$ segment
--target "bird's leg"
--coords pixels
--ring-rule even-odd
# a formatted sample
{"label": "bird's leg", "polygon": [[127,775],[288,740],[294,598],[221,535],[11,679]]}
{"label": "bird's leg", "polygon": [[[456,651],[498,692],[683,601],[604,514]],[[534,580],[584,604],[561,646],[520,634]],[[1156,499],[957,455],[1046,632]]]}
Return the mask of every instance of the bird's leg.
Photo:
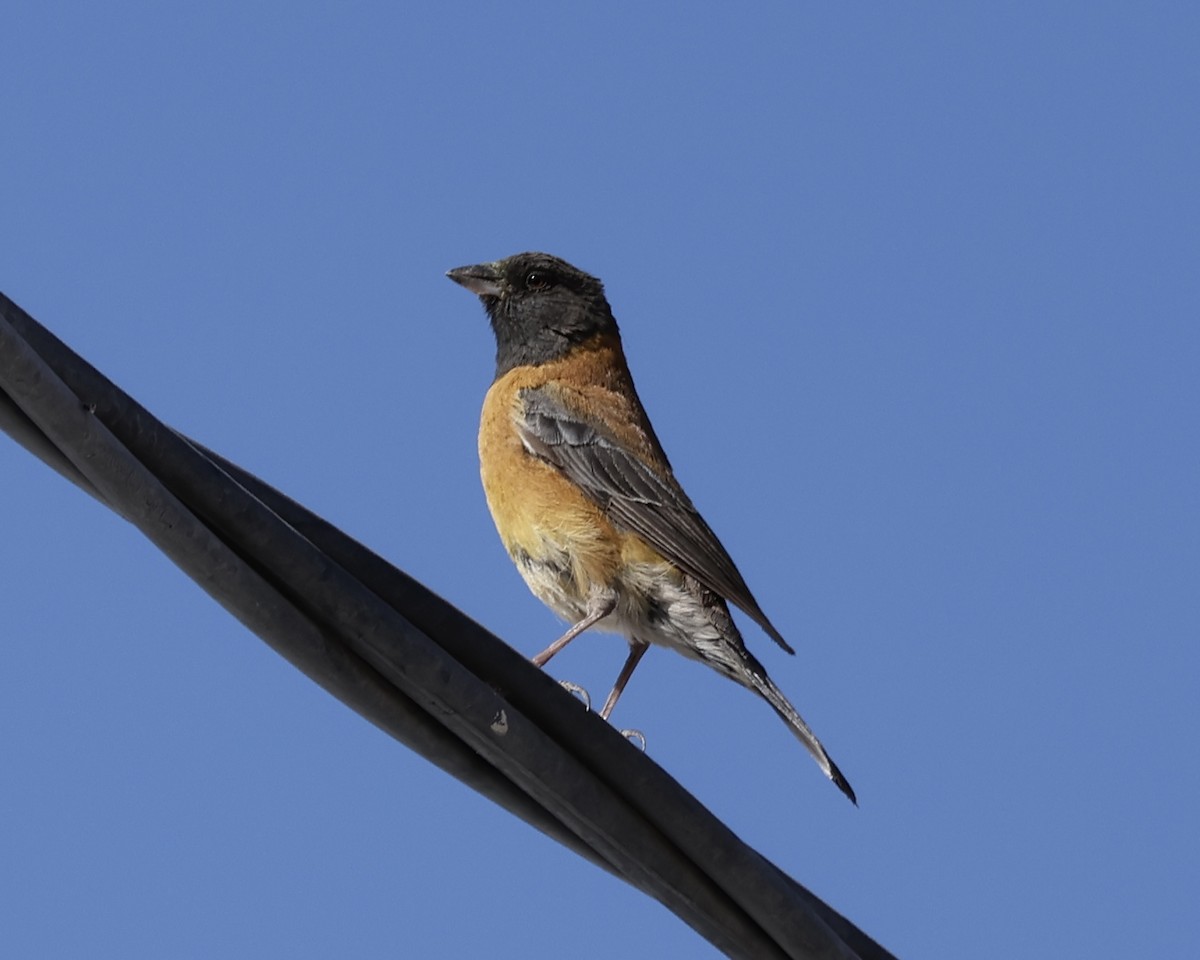
{"label": "bird's leg", "polygon": [[649,648],[649,644],[636,639],[631,639],[629,653],[617,679],[600,713],[601,718],[607,720],[639,662]]}
{"label": "bird's leg", "polygon": [[595,592],[589,598],[585,616],[571,627],[559,638],[543,651],[532,658],[533,664],[542,668],[548,661],[581,633],[609,615],[616,608],[616,594],[611,592]]}

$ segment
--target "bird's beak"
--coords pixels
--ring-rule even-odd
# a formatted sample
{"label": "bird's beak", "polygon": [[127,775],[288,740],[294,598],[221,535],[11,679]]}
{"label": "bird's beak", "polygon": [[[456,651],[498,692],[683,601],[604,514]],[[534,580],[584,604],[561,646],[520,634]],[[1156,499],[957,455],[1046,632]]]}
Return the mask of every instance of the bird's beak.
{"label": "bird's beak", "polygon": [[496,264],[491,263],[459,267],[448,271],[446,276],[481,297],[499,297],[501,293],[501,276]]}

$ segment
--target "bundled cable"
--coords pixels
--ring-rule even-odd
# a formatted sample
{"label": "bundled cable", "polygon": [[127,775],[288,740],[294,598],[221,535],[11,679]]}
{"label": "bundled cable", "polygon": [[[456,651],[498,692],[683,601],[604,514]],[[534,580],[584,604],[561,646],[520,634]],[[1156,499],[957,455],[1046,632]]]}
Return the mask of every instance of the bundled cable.
{"label": "bundled cable", "polygon": [[244,625],[321,686],[388,734],[547,835],[662,903],[727,955],[737,958],[891,958],[889,953],[743,842],[649,758],[510,647],[400,570],[264,482],[159,421],[0,293],[0,427],[37,457],[131,523]]}

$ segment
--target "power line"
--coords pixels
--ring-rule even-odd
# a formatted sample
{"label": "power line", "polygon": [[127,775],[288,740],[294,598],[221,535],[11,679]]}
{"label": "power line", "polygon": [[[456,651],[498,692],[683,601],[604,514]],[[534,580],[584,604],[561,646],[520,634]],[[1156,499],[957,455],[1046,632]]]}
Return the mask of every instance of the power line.
{"label": "power line", "polygon": [[743,842],[661,768],[519,654],[444,600],[315,514],[226,459],[164,425],[0,293],[0,427],[47,464],[132,523],[239,620],[304,673],[375,725],[523,820],[662,903],[730,957],[887,960],[893,956]]}

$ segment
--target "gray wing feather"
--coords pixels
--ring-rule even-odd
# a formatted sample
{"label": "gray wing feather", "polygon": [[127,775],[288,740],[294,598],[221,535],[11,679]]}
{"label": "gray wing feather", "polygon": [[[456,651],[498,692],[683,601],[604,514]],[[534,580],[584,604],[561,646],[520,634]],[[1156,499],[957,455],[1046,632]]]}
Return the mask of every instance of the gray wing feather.
{"label": "gray wing feather", "polygon": [[601,507],[614,524],[641,536],[662,555],[713,592],[735,604],[762,627],[785,651],[794,652],[762,611],[730,557],[673,476],[660,477],[600,426],[568,408],[544,388],[530,388],[520,391],[524,414],[518,425],[524,443],[531,452],[559,469]]}

